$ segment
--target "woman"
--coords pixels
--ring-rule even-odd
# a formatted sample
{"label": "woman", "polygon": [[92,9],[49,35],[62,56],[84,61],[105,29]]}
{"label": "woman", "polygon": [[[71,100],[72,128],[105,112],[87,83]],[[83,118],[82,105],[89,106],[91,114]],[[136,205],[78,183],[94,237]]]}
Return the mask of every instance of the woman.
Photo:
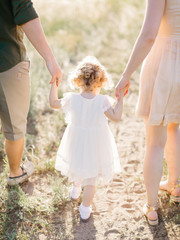
{"label": "woman", "polygon": [[[146,129],[146,150],[144,164],[144,179],[147,192],[147,203],[143,209],[150,225],[158,225],[157,205],[158,199],[158,190],[159,188],[168,192],[172,201],[176,202],[180,202],[180,189],[178,179],[180,175],[180,133],[179,129],[180,117],[180,0],[147,0],[147,6],[144,23],[142,29],[136,42],[130,58],[119,82],[116,87],[116,96],[119,97],[121,88],[126,88],[126,95],[130,84],[130,78],[132,74],[142,62],[146,58],[143,64],[140,79],[140,86],[139,97],[137,105],[137,116],[144,118]],[[168,180],[160,183],[163,167],[163,159],[164,149],[168,170]]]}

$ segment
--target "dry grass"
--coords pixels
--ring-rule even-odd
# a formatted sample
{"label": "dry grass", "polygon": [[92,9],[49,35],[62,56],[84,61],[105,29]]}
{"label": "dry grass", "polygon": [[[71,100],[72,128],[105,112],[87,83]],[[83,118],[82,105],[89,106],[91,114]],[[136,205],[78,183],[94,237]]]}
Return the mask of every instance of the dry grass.
{"label": "dry grass", "polygon": [[[32,61],[31,70],[32,85],[30,110],[28,120],[28,127],[26,144],[26,148],[24,154],[29,156],[35,164],[36,168],[36,173],[33,178],[34,185],[33,194],[30,193],[33,187],[27,189],[26,185],[22,187],[18,186],[10,189],[6,187],[6,178],[8,174],[8,168],[6,160],[3,168],[1,165],[0,170],[5,169],[0,175],[0,240],[66,239],[72,239],[62,222],[58,220],[60,215],[67,217],[63,211],[69,201],[67,190],[68,185],[65,179],[58,173],[54,173],[54,164],[56,152],[65,126],[64,118],[61,112],[57,111],[52,111],[49,106],[48,100],[50,76],[46,69],[43,61],[32,47],[26,39],[29,55]],[[126,63],[142,22],[144,10],[144,0],[85,0],[49,0],[45,1],[41,0],[34,0],[34,4],[38,11],[41,18],[42,24],[48,40],[58,61],[64,72],[63,78],[63,82],[59,91],[59,97],[65,91],[70,90],[67,84],[67,77],[70,71],[76,66],[77,62],[87,55],[95,55],[105,66],[116,84]],[[128,116],[132,114],[132,103],[137,95],[139,74],[137,70],[132,80],[132,86],[129,99],[125,104],[125,115]],[[3,136],[0,134],[0,150],[1,158],[4,158],[3,143]],[[72,226],[75,226],[76,220],[73,216]]]}

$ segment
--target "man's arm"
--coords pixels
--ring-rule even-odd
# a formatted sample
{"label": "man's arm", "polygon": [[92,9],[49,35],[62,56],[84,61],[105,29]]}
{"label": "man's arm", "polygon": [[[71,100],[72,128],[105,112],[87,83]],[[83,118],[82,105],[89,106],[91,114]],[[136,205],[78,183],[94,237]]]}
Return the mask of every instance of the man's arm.
{"label": "man's arm", "polygon": [[56,61],[48,44],[44,33],[37,13],[34,8],[31,0],[11,0],[12,10],[12,11],[14,17],[14,21],[16,25],[20,25],[30,41],[38,52],[43,57],[46,62],[47,67],[52,77],[51,82],[51,83],[55,81],[57,85],[59,85],[61,81],[62,75],[61,71]]}
{"label": "man's arm", "polygon": [[32,44],[39,53],[44,59],[46,63],[46,65],[52,77],[50,84],[51,82],[52,84],[55,80],[58,87],[62,79],[62,74],[61,70],[56,61],[50,48],[48,44],[42,27],[40,22],[39,18],[36,18],[30,21],[29,21],[22,25],[21,26],[26,35]]}

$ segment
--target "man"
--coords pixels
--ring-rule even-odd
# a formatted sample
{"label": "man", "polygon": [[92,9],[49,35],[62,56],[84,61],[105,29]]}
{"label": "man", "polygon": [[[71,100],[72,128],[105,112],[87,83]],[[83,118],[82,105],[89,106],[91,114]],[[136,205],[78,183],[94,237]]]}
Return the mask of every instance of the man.
{"label": "man", "polygon": [[24,167],[20,166],[24,145],[24,138],[26,131],[27,114],[28,114],[30,98],[29,69],[29,61],[26,55],[26,50],[23,43],[23,30],[30,41],[35,48],[44,59],[48,70],[52,77],[50,84],[55,81],[58,86],[61,81],[62,75],[61,71],[46,40],[40,21],[31,1],[32,0],[1,0],[0,3],[0,116],[2,124],[2,130],[5,137],[5,148],[9,163],[10,173],[7,181],[9,185],[13,185],[24,182],[34,171],[34,167],[32,163],[27,161],[26,165]]}

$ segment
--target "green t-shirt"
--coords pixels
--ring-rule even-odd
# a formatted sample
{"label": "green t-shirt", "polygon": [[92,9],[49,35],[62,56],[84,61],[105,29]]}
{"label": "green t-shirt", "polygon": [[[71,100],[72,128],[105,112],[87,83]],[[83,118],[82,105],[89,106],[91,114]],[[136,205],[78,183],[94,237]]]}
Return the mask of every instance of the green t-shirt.
{"label": "green t-shirt", "polygon": [[19,26],[25,23],[38,17],[37,13],[33,7],[31,0],[0,0],[0,72],[3,72],[11,68],[20,62],[23,61],[27,60],[26,51],[25,47],[23,43],[23,31],[21,27]]}

